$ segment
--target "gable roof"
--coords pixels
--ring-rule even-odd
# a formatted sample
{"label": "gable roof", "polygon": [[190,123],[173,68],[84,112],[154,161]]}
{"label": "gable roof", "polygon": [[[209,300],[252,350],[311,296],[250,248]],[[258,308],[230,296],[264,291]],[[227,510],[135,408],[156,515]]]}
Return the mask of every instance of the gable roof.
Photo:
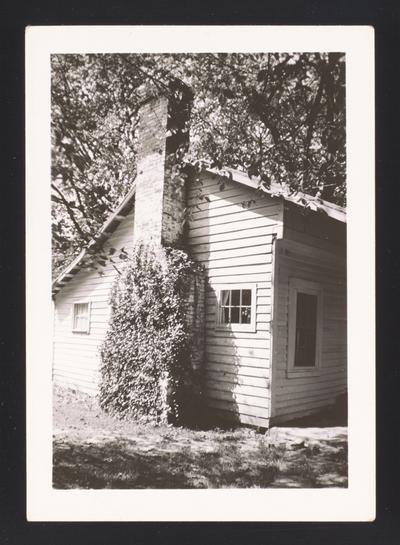
{"label": "gable roof", "polygon": [[[250,177],[243,172],[229,168],[224,168],[223,171],[213,168],[207,167],[202,171],[213,175],[222,176],[227,176],[230,181],[236,182],[254,189],[260,190],[274,198],[281,198],[286,201],[291,202],[304,208],[308,208],[314,211],[322,211],[328,216],[341,222],[346,222],[346,212],[345,208],[301,192],[290,194],[283,188],[279,188],[268,189],[261,184],[259,179],[255,177]],[[77,255],[72,261],[58,276],[53,283],[53,296],[78,272],[85,256],[89,253],[91,248],[96,244],[106,239],[113,233],[120,223],[127,215],[132,208],[134,201],[136,184],[134,181],[132,187],[110,215],[90,244]]]}
{"label": "gable roof", "polygon": [[118,205],[114,212],[112,212],[90,244],[79,253],[56,278],[53,282],[53,296],[80,270],[80,266],[85,256],[89,253],[91,248],[97,243],[108,238],[113,233],[120,223],[128,214],[134,204],[134,199],[136,186],[135,181],[132,187]]}

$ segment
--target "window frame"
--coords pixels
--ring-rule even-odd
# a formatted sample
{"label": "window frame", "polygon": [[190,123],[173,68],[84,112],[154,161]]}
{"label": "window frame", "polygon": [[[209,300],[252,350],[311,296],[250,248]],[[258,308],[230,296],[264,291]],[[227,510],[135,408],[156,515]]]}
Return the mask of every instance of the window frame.
{"label": "window frame", "polygon": [[[257,305],[256,301],[257,291],[257,283],[251,283],[241,284],[234,283],[219,285],[215,287],[217,294],[217,302],[215,322],[215,326],[216,330],[223,331],[254,332],[256,332],[256,311]],[[251,303],[250,310],[251,314],[250,323],[246,324],[236,323],[221,323],[222,292],[227,290],[251,290]]]}
{"label": "window frame", "polygon": [[[312,281],[295,278],[289,279],[289,301],[288,324],[288,361],[287,374],[288,378],[302,376],[320,376],[322,337],[323,327],[323,291],[320,284]],[[297,296],[298,292],[316,296],[317,300],[316,337],[315,362],[313,366],[295,366],[296,341],[297,319]]]}
{"label": "window frame", "polygon": [[[72,332],[75,333],[82,333],[89,334],[90,332],[91,307],[91,301],[87,300],[81,300],[73,302],[72,309]],[[87,328],[83,329],[79,328],[76,328],[75,325],[76,311],[77,305],[81,305],[84,304],[88,305],[87,316]]]}

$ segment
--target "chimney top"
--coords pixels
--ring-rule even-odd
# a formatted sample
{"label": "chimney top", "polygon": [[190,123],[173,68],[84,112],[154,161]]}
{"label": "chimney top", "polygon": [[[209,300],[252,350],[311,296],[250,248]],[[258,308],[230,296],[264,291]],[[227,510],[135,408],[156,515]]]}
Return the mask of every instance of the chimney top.
{"label": "chimney top", "polygon": [[137,89],[140,110],[139,119],[134,233],[135,240],[175,246],[180,245],[183,239],[183,221],[185,216],[186,198],[186,191],[184,182],[174,175],[174,167],[179,161],[179,157],[188,149],[190,112],[193,94],[190,88],[178,79],[174,79],[164,86],[154,83],[143,85]]}
{"label": "chimney top", "polygon": [[168,83],[152,81],[154,80],[145,82],[136,88],[135,92],[138,98],[139,106],[142,106],[151,100],[162,96],[170,100],[178,100],[179,102],[190,103],[193,99],[194,94],[191,87],[178,78],[171,78]]}

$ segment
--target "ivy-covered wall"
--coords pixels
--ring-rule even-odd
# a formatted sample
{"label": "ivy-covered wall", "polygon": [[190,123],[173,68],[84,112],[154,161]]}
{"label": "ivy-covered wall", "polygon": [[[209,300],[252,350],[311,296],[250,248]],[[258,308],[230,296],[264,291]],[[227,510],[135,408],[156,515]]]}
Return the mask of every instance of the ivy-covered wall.
{"label": "ivy-covered wall", "polygon": [[140,421],[185,423],[198,411],[202,384],[202,364],[204,345],[204,277],[202,269],[190,259],[184,251],[175,249],[140,244],[135,247],[132,258],[116,281],[111,296],[111,314],[108,331],[101,349],[101,369],[100,402],[105,411],[124,417],[132,417]]}

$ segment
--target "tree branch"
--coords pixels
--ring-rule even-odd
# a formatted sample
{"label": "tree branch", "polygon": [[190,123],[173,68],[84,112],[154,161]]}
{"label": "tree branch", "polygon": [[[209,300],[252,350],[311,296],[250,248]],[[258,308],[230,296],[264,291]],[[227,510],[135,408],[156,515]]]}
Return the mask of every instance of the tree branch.
{"label": "tree branch", "polygon": [[53,183],[52,182],[51,187],[57,194],[58,194],[62,204],[63,204],[70,218],[74,225],[74,226],[81,237],[85,240],[87,239],[87,236],[81,228],[76,218],[72,208],[69,202],[57,186]]}

